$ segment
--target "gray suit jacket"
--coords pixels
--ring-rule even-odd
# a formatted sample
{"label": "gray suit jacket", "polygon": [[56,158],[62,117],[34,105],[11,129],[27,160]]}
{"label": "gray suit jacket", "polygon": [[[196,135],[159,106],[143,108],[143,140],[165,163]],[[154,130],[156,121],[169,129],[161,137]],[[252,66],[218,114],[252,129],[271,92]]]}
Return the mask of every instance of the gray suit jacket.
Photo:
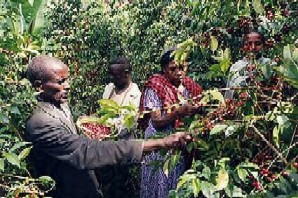
{"label": "gray suit jacket", "polygon": [[59,108],[49,103],[43,102],[39,102],[26,124],[25,139],[33,143],[33,148],[31,154],[31,160],[34,164],[35,172],[35,176],[49,175],[56,181],[56,187],[50,196],[65,198],[79,198],[100,197],[99,185],[95,176],[93,169],[108,165],[136,163],[140,162],[142,157],[142,146],[143,142],[139,140],[129,141],[120,141],[116,142],[110,141],[98,141],[89,139],[84,136],[78,135],[71,115],[67,104],[62,105]]}

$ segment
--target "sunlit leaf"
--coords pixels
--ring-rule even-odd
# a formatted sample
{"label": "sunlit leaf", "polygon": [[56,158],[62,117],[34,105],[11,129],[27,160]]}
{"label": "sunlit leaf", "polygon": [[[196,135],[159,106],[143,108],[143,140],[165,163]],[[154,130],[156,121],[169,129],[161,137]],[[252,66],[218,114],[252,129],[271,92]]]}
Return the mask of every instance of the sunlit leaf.
{"label": "sunlit leaf", "polygon": [[278,117],[276,118],[278,123],[280,126],[285,125],[285,123],[289,121],[289,118],[287,116],[283,115],[278,115],[280,116],[276,116]]}
{"label": "sunlit leaf", "polygon": [[291,59],[292,56],[291,55],[290,45],[286,45],[285,47],[284,45],[283,54],[283,58],[286,59]]}
{"label": "sunlit leaf", "polygon": [[239,167],[237,167],[236,171],[237,169],[238,178],[239,176],[240,180],[244,182],[245,181],[247,176],[249,175],[247,170],[243,168]]}
{"label": "sunlit leaf", "polygon": [[204,196],[209,198],[210,196],[210,198],[213,197],[213,194],[216,190],[215,186],[211,183],[205,181],[201,181],[201,189]]}
{"label": "sunlit leaf", "polygon": [[183,175],[179,178],[179,181],[177,185],[177,189],[181,189],[179,188],[183,187],[183,185],[193,179],[192,178],[192,177],[187,174],[188,175],[185,174]]}
{"label": "sunlit leaf", "polygon": [[211,129],[210,134],[210,135],[214,135],[224,131],[228,126],[226,125],[216,125]]}
{"label": "sunlit leaf", "polygon": [[3,155],[7,160],[9,163],[18,167],[20,167],[20,161],[18,157],[15,153],[3,153]]}
{"label": "sunlit leaf", "polygon": [[26,148],[22,150],[18,156],[19,159],[21,160],[26,158],[29,154],[32,148],[32,146],[27,148]]}
{"label": "sunlit leaf", "polygon": [[215,38],[217,37],[211,36],[211,40],[210,47],[211,51],[215,52],[217,50],[218,46],[218,40]]}
{"label": "sunlit leaf", "polygon": [[4,114],[0,113],[0,123],[8,124],[9,122],[9,117]]}
{"label": "sunlit leaf", "polygon": [[275,128],[274,126],[273,133],[273,139],[275,144],[279,149],[279,141],[280,131],[280,127],[276,126]]}
{"label": "sunlit leaf", "polygon": [[222,93],[215,89],[213,90],[208,90],[203,92],[203,98],[201,99],[201,103],[205,104],[213,100],[215,100],[219,101],[219,103],[225,104],[225,100],[222,94]]}
{"label": "sunlit leaf", "polygon": [[34,3],[34,0],[28,0],[28,2],[32,7]]}
{"label": "sunlit leaf", "polygon": [[108,108],[119,109],[120,107],[116,102],[110,99],[102,99],[98,101],[98,102],[102,108]]}
{"label": "sunlit leaf", "polygon": [[16,106],[11,106],[9,109],[12,114],[20,114],[19,108]]}
{"label": "sunlit leaf", "polygon": [[263,6],[261,2],[261,0],[253,0],[252,4],[254,9],[256,12],[256,13],[261,14],[263,14],[264,10]]}
{"label": "sunlit leaf", "polygon": [[169,166],[170,162],[170,159],[167,159],[163,165],[163,171],[166,176],[170,175],[169,174],[169,168],[170,164]]}
{"label": "sunlit leaf", "polygon": [[293,51],[292,56],[293,60],[297,62],[298,64],[298,48],[295,48]]}
{"label": "sunlit leaf", "polygon": [[200,188],[200,180],[198,178],[194,178],[193,180],[192,178],[192,184],[193,192],[195,197],[198,197],[198,195],[201,189]]}
{"label": "sunlit leaf", "polygon": [[0,158],[0,171],[4,171],[4,158]]}
{"label": "sunlit leaf", "polygon": [[224,169],[220,169],[217,176],[216,181],[216,190],[221,190],[227,187],[229,181],[229,177],[228,172]]}
{"label": "sunlit leaf", "polygon": [[247,195],[245,195],[245,194],[242,190],[242,189],[234,185],[230,185],[226,188],[225,189],[225,193],[226,193],[228,197],[235,197],[239,198],[243,197],[247,197]]}
{"label": "sunlit leaf", "polygon": [[27,142],[19,142],[15,144],[14,145],[12,148],[10,148],[9,152],[13,152],[18,149],[22,147],[33,143]]}
{"label": "sunlit leaf", "polygon": [[203,168],[201,176],[207,178],[205,179],[209,180],[211,175],[211,170],[208,166],[204,166],[204,170]]}
{"label": "sunlit leaf", "polygon": [[125,115],[124,120],[125,127],[128,129],[130,129],[134,126],[135,122],[135,116],[131,114],[127,114],[129,115]]}

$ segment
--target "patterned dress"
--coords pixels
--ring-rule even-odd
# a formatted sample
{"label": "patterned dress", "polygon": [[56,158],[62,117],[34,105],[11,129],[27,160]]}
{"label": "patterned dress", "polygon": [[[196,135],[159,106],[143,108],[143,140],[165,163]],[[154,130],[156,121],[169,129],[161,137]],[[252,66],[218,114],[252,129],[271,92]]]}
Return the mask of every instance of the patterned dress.
{"label": "patterned dress", "polygon": [[[144,164],[142,164],[141,187],[141,198],[164,198],[168,197],[169,191],[176,188],[178,182],[178,178],[183,174],[186,168],[185,163],[186,161],[185,156],[181,156],[181,158],[174,170],[169,173],[168,177],[166,176],[161,168],[156,169],[154,166],[150,165],[150,163],[156,160],[163,160],[164,157],[160,155],[159,151],[155,151],[145,156]],[[145,107],[149,109],[153,109],[160,108],[164,105],[156,93],[152,89],[148,88],[144,92],[143,102]],[[148,126],[145,131],[145,139],[147,139],[155,135],[156,135],[157,131],[153,125],[150,118]],[[173,123],[163,129],[158,131],[167,134],[171,134],[174,130],[174,123]],[[184,88],[183,95],[184,98],[188,98],[189,92]],[[162,115],[165,115],[165,112],[162,112]]]}

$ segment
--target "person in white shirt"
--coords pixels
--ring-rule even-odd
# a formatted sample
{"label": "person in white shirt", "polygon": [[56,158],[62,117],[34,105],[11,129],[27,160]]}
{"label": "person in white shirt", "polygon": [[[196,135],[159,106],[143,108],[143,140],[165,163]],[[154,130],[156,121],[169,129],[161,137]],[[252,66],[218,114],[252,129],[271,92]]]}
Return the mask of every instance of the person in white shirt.
{"label": "person in white shirt", "polygon": [[[118,57],[112,61],[108,67],[108,71],[109,77],[111,81],[105,88],[102,98],[105,99],[110,99],[116,102],[118,105],[123,106],[134,105],[138,110],[140,103],[141,93],[139,89],[137,84],[133,83],[131,75],[132,68],[129,60],[125,57]],[[125,166],[113,167],[109,166],[101,169],[102,170],[97,170],[97,174],[100,175],[102,186],[103,184],[103,192],[104,196],[108,198],[119,197],[130,197],[135,196],[132,194],[133,190],[132,189],[136,187],[135,184],[132,184],[132,176],[129,170],[131,166]],[[129,130],[123,128],[117,138],[121,140],[128,140],[133,139],[137,136],[134,129]]]}
{"label": "person in white shirt", "polygon": [[109,76],[111,79],[111,83],[108,84],[105,88],[103,95],[103,99],[111,99],[121,106],[124,106],[132,104],[133,105],[137,108],[139,108],[141,93],[138,87],[138,85],[132,82],[131,73],[131,66],[130,62],[127,58],[123,57],[119,57],[117,58],[111,62],[108,68]]}
{"label": "person in white shirt", "polygon": [[[265,37],[260,32],[256,31],[251,31],[245,35],[244,36],[243,48],[244,50],[247,54],[243,59],[239,60],[230,67],[229,74],[226,87],[228,88],[243,87],[247,85],[246,81],[253,75],[254,75],[255,69],[255,64],[273,64],[271,59],[262,56],[262,52],[265,46]],[[234,90],[229,90],[225,92],[225,98],[228,99],[232,99],[234,96]]]}

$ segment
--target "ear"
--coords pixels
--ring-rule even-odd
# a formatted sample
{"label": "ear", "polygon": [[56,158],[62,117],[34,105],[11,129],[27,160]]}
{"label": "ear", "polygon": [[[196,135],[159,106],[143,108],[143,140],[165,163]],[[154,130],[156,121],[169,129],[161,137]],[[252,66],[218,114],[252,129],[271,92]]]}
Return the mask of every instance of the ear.
{"label": "ear", "polygon": [[42,89],[42,81],[40,80],[35,80],[33,84],[33,86],[36,90],[41,91]]}

